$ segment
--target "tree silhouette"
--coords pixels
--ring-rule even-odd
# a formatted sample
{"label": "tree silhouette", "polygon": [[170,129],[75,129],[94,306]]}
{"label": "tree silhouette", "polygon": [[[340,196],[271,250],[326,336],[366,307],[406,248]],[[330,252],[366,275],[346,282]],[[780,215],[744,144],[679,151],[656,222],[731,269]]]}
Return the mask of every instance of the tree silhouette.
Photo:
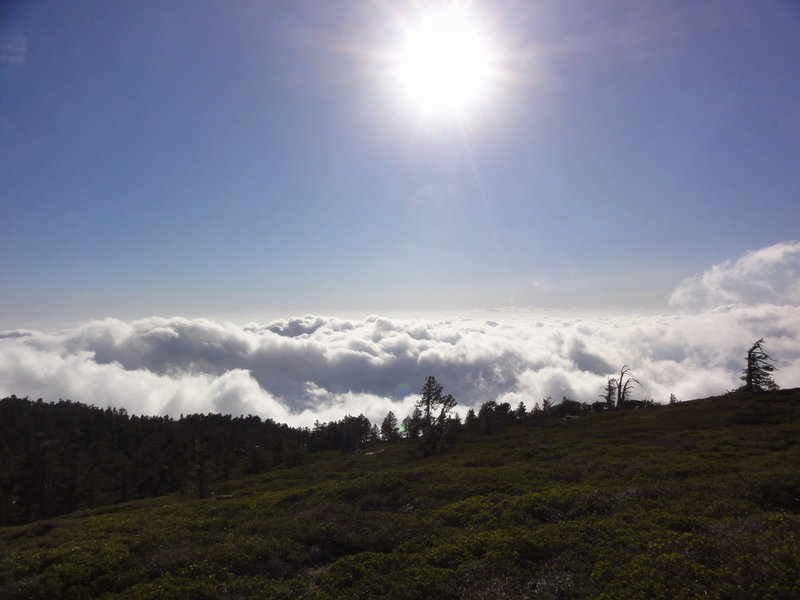
{"label": "tree silhouette", "polygon": [[619,409],[624,407],[625,403],[629,401],[632,390],[632,386],[636,384],[641,386],[640,382],[633,376],[630,368],[626,364],[621,369],[619,377],[616,381],[616,408]]}
{"label": "tree silhouette", "polygon": [[481,404],[478,414],[477,419],[480,424],[481,433],[487,435],[495,432],[495,425],[498,420],[496,413],[497,404],[494,400],[490,400]]}
{"label": "tree silhouette", "polygon": [[410,415],[403,419],[403,428],[405,432],[405,437],[408,439],[415,439],[420,436],[423,416],[419,406],[416,406]]}
{"label": "tree silhouette", "polygon": [[450,395],[442,396],[443,388],[432,376],[427,376],[421,396],[417,403],[416,407],[421,413],[421,437],[426,453],[433,453],[440,449],[446,434],[450,413],[456,404],[455,399]]}
{"label": "tree silhouette", "polygon": [[617,379],[612,377],[608,379],[606,384],[603,389],[603,393],[599,396],[605,401],[606,408],[610,409],[614,409],[615,400],[614,400],[617,388]]}
{"label": "tree silhouette", "polygon": [[470,408],[468,411],[464,421],[464,429],[468,431],[472,431],[477,428],[477,424],[478,420],[473,408]]}
{"label": "tree silhouette", "polygon": [[515,418],[519,421],[524,421],[528,414],[527,409],[524,402],[520,401],[517,407],[514,412]]}
{"label": "tree silhouette", "polygon": [[746,366],[740,379],[745,382],[742,388],[746,391],[758,393],[759,392],[776,390],[780,388],[773,380],[772,374],[775,370],[775,366],[770,363],[775,361],[766,352],[763,347],[764,339],[760,338],[747,350]]}
{"label": "tree silhouette", "polygon": [[393,412],[389,411],[382,423],[381,428],[381,436],[384,441],[389,441],[393,442],[399,439],[398,424],[397,419]]}

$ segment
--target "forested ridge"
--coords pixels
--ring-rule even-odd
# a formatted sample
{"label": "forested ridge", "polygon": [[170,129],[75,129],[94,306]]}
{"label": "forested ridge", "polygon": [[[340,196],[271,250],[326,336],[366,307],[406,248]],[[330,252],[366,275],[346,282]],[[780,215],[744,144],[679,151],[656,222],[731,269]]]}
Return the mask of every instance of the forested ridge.
{"label": "forested ridge", "polygon": [[[215,484],[280,467],[301,465],[309,453],[330,450],[354,452],[369,442],[411,440],[416,454],[429,455],[453,449],[463,436],[492,435],[513,424],[540,425],[556,418],[573,418],[597,412],[654,407],[653,400],[633,400],[633,387],[641,385],[626,364],[615,377],[609,377],[599,400],[589,404],[563,397],[559,404],[547,397],[529,410],[522,401],[515,407],[489,399],[478,410],[468,409],[464,422],[454,409],[458,401],[432,376],[427,377],[413,411],[400,422],[391,410],[378,427],[361,414],[326,423],[316,422],[313,428],[294,428],[252,415],[193,414],[175,419],[165,416],[131,416],[123,409],[97,407],[60,399],[56,404],[12,396],[0,400],[0,525],[20,524],[96,506],[173,493],[207,498]],[[772,377],[774,359],[764,351],[764,339],[757,340],[748,351],[740,391],[753,394],[779,391]],[[670,404],[678,401],[672,394]]]}
{"label": "forested ridge", "polygon": [[[585,412],[591,408],[567,399],[558,404],[529,412],[491,401],[484,403],[477,415],[471,410],[464,425],[458,417],[449,415],[437,430],[430,416],[425,420],[420,410],[397,422],[393,415],[378,427],[361,414],[326,423],[317,422],[313,428],[295,428],[251,415],[190,414],[178,418],[130,415],[123,409],[101,408],[67,400],[51,403],[12,396],[0,400],[0,513],[0,525],[20,524],[98,506],[174,493],[203,498],[213,493],[214,484],[278,468],[300,465],[311,452],[337,450],[349,454],[370,442],[425,438],[424,450],[441,450],[444,444],[453,444],[463,432],[495,433],[512,423]],[[441,431],[440,439],[435,439],[434,431]]]}
{"label": "forested ridge", "polygon": [[[422,439],[376,439],[375,428],[356,416],[348,423],[366,434],[362,447],[349,450],[341,443],[351,437],[339,423],[302,430],[215,415],[171,420],[135,417],[85,406],[77,410],[129,427],[174,432],[175,442],[187,434],[185,489],[157,497],[96,507],[23,525],[0,528],[0,598],[205,599],[468,599],[653,599],[782,600],[800,595],[800,390],[738,391],[720,397],[626,410],[584,411],[575,419],[568,401],[520,416],[506,406],[486,404],[442,451],[431,452]],[[196,494],[198,468],[192,465],[191,445],[203,439],[213,447],[211,431],[225,422],[240,429],[243,449],[249,426],[265,444],[265,471],[242,476],[253,456],[232,460],[229,481],[209,477],[207,495]],[[313,451],[325,430],[332,441],[339,426],[339,448]],[[276,448],[294,445],[302,450],[296,465],[287,453],[279,462]],[[206,465],[207,474],[219,473],[225,463],[216,459]],[[14,399],[34,416],[41,403]],[[74,410],[74,403],[56,404],[51,410]],[[110,501],[118,502],[120,472]],[[198,435],[207,421],[208,438]],[[103,431],[84,425],[79,431]]]}
{"label": "forested ridge", "polygon": [[362,416],[316,425],[314,429],[292,427],[252,415],[235,417],[216,414],[190,414],[178,418],[129,415],[124,409],[100,408],[66,400],[53,403],[12,396],[0,400],[0,504],[0,525],[17,524],[93,507],[174,493],[185,496],[208,497],[215,483],[302,463],[308,452],[335,449],[351,452],[367,441],[372,431],[369,421]]}

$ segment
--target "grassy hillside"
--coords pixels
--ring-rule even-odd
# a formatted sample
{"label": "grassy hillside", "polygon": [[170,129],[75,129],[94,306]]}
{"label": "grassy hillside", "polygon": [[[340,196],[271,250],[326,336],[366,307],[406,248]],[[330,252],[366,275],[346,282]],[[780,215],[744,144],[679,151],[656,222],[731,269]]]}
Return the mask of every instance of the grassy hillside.
{"label": "grassy hillside", "polygon": [[493,436],[465,438],[453,452],[431,457],[414,457],[409,442],[376,444],[359,454],[315,453],[303,465],[217,486],[217,498],[199,500],[170,496],[127,503],[0,530],[0,598],[211,599],[223,598],[560,599],[800,599],[800,389],[756,398],[739,394],[666,406],[597,414],[535,426],[519,425]]}

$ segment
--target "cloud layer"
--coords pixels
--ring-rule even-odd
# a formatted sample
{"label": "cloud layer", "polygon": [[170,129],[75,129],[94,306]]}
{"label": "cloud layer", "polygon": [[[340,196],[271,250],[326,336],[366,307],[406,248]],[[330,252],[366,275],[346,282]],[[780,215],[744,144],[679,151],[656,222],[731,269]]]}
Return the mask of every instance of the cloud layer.
{"label": "cloud layer", "polygon": [[[785,243],[754,251],[682,283],[673,295],[673,305],[684,307],[706,307],[701,312],[650,316],[571,318],[546,313],[497,311],[444,320],[396,319],[374,316],[358,321],[316,315],[244,326],[203,319],[151,318],[130,322],[107,319],[54,333],[20,330],[0,332],[0,392],[55,400],[62,397],[95,405],[125,407],[130,413],[179,415],[200,412],[252,414],[282,422],[306,425],[361,413],[378,423],[390,409],[402,417],[410,412],[426,376],[433,374],[463,407],[475,407],[488,400],[532,405],[548,395],[559,401],[562,396],[589,402],[596,400],[607,377],[628,364],[644,386],[634,396],[664,401],[673,393],[681,400],[715,394],[737,387],[747,347],[759,337],[767,338],[767,348],[778,360],[777,382],[784,387],[800,386],[800,299],[797,272],[800,244]],[[751,304],[766,299],[775,303]]]}
{"label": "cloud layer", "polygon": [[376,317],[357,322],[316,316],[245,327],[205,320],[151,318],[129,323],[108,319],[52,334],[28,331],[6,332],[0,340],[0,393],[55,399],[62,397],[93,404],[123,407],[134,413],[179,415],[194,412],[254,414],[284,422],[306,424],[338,418],[347,413],[363,413],[376,422],[390,410],[407,415],[426,375],[433,373],[462,406],[475,406],[487,400],[533,403],[547,396],[595,400],[606,377],[627,363],[645,386],[638,395],[663,401],[672,393],[683,399],[718,393],[737,387],[746,347],[759,337],[766,336],[768,349],[781,361],[777,381],[785,386],[800,385],[800,346],[794,333],[800,330],[800,308],[766,305],[721,308],[693,315],[598,318],[565,318],[542,314],[500,314],[443,321],[398,320]]}

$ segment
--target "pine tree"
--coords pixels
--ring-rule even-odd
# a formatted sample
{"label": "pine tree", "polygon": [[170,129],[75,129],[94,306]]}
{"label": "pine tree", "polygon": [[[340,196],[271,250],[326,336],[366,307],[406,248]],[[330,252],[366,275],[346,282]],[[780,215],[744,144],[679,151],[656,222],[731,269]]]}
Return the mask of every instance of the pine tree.
{"label": "pine tree", "polygon": [[464,428],[469,431],[473,430],[477,425],[477,417],[475,413],[474,409],[470,408],[467,413],[464,423]]}
{"label": "pine tree", "polygon": [[381,428],[381,436],[384,441],[396,441],[399,437],[397,419],[392,411],[389,411],[382,423]]}
{"label": "pine tree", "polygon": [[527,410],[524,402],[520,401],[514,413],[515,417],[518,421],[524,421],[527,416]]}
{"label": "pine tree", "polygon": [[423,416],[419,406],[416,405],[411,415],[406,417],[403,422],[406,434],[406,438],[411,439],[417,439],[420,435]]}
{"label": "pine tree", "polygon": [[495,425],[497,420],[496,413],[497,404],[495,400],[490,400],[481,404],[478,414],[477,419],[480,426],[480,432],[483,434],[488,435],[495,432]]}
{"label": "pine tree", "polygon": [[760,392],[777,390],[779,387],[773,380],[772,374],[775,370],[775,366],[770,363],[775,361],[765,351],[763,347],[764,340],[762,337],[752,345],[747,353],[746,366],[740,379],[745,382],[742,388],[746,391],[757,393]]}
{"label": "pine tree", "polygon": [[377,424],[373,424],[370,429],[368,440],[369,442],[373,442],[378,441],[382,438],[379,430]]}
{"label": "pine tree", "polygon": [[439,450],[445,437],[449,416],[456,403],[452,395],[442,396],[443,387],[437,383],[434,376],[427,376],[420,399],[415,407],[421,412],[421,437],[427,453],[432,453]]}
{"label": "pine tree", "polygon": [[616,392],[616,385],[617,381],[616,378],[609,378],[604,388],[603,387],[603,392],[600,396],[605,402],[608,409],[614,409],[614,399]]}

